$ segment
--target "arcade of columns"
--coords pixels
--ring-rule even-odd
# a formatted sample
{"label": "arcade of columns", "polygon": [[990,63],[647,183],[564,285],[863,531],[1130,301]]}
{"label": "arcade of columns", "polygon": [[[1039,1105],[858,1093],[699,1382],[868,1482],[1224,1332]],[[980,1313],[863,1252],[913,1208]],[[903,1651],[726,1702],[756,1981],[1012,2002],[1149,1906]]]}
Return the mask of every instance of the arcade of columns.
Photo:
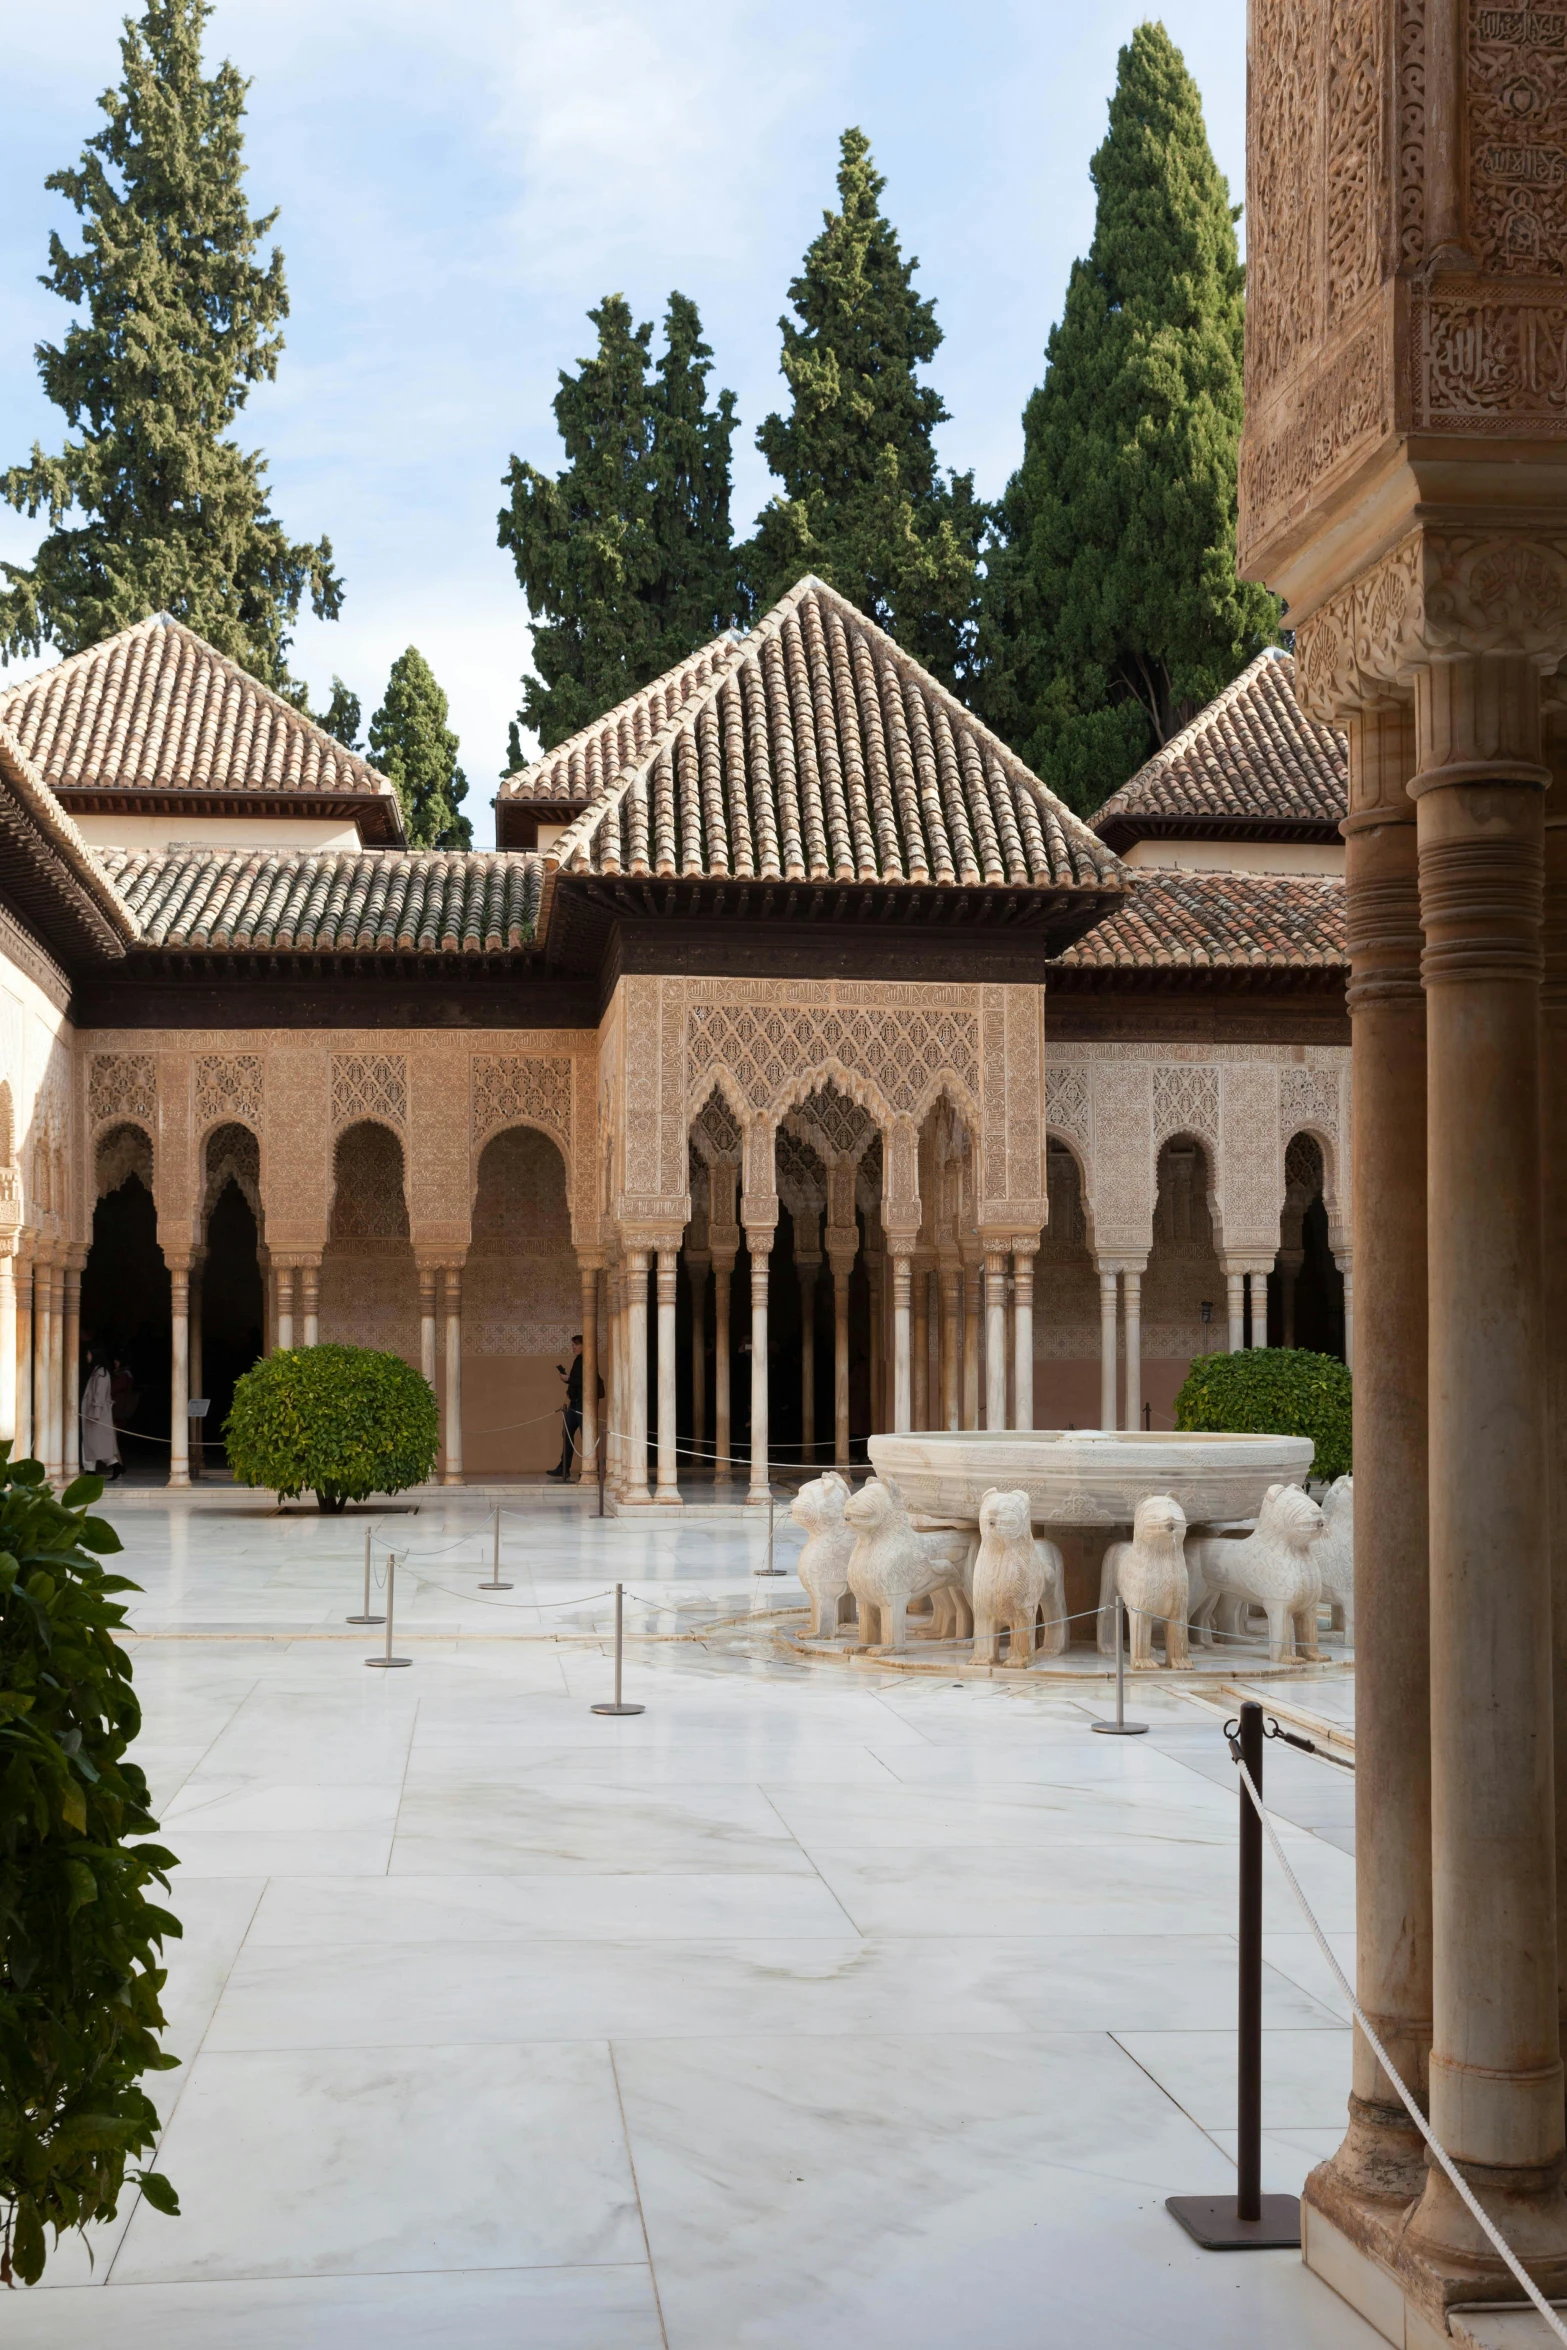
{"label": "arcade of columns", "polygon": [[[1567,1947],[1557,1836],[1567,1825],[1567,1063],[1567,746],[1558,712],[1567,635],[1567,459],[1562,286],[1567,89],[1561,16],[1437,0],[1253,0],[1249,98],[1247,426],[1242,451],[1241,566],[1288,598],[1303,703],[1350,734],[1348,869],[1358,1310],[1356,1412],[1358,1984],[1361,2002],[1475,2193],[1548,2293],[1567,2291],[1562,1963]],[[1422,2345],[1446,2338],[1449,2307],[1516,2293],[1497,2255],[1421,2142],[1358,2033],[1348,2134],[1306,2186],[1305,2257],[1392,2339]]]}

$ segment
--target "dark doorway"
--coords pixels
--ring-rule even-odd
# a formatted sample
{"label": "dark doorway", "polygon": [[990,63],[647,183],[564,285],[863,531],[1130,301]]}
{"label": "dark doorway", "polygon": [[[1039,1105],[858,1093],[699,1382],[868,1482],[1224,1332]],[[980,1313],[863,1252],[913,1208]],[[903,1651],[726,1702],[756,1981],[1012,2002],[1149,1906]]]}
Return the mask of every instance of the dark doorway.
{"label": "dark doorway", "polygon": [[134,1383],[134,1399],[120,1434],[120,1449],[127,1464],[157,1462],[167,1470],[170,1415],[171,1284],[157,1238],[157,1220],[154,1199],[139,1175],[132,1173],[95,1204],[92,1244],[82,1276],[80,1307],[83,1356],[95,1350],[126,1367]]}
{"label": "dark doorway", "polygon": [[204,1428],[210,1457],[221,1442],[236,1382],[260,1358],[263,1348],[263,1286],[258,1257],[258,1236],[255,1216],[238,1183],[231,1177],[224,1183],[207,1221],[207,1249],[202,1288],[202,1366],[204,1391],[211,1404]]}

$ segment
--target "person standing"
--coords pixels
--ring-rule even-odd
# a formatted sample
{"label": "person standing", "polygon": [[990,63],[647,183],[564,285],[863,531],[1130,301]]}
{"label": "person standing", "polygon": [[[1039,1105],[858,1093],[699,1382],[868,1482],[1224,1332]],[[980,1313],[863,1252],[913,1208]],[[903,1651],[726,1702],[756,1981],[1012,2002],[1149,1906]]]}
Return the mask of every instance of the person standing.
{"label": "person standing", "polygon": [[546,1473],[552,1478],[565,1482],[570,1477],[582,1423],[583,1341],[580,1333],[571,1338],[572,1358],[570,1369],[557,1365],[557,1369],[567,1382],[565,1403],[563,1409],[563,1443],[561,1459],[556,1468]]}
{"label": "person standing", "polygon": [[81,1460],[84,1468],[117,1478],[123,1470],[115,1431],[111,1372],[102,1354],[95,1351],[91,1358],[91,1367],[81,1401]]}

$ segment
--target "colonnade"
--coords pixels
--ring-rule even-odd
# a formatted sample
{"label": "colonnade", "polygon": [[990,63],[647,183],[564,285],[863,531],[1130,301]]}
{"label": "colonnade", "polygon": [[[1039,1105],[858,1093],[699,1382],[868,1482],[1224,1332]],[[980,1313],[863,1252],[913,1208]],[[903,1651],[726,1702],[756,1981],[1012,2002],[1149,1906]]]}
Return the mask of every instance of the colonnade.
{"label": "colonnade", "polygon": [[78,1245],[38,1240],[17,1232],[0,1255],[0,1435],[12,1435],[12,1458],[39,1457],[52,1482],[69,1482],[80,1469],[79,1376],[81,1275],[87,1251]]}

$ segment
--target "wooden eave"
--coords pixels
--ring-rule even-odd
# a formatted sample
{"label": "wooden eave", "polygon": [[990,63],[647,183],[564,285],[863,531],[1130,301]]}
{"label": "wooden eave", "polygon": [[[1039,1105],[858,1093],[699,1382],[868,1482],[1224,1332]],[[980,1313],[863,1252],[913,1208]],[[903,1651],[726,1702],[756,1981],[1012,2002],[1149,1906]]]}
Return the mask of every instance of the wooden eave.
{"label": "wooden eave", "polygon": [[1097,835],[1118,855],[1140,840],[1164,840],[1337,843],[1341,842],[1340,819],[1267,816],[1247,817],[1231,813],[1209,816],[1190,814],[1151,814],[1128,812],[1112,815],[1103,822],[1089,819]]}
{"label": "wooden eave", "polygon": [[345,792],[325,793],[284,790],[216,790],[208,787],[142,786],[133,787],[72,784],[60,788],[55,795],[67,812],[234,818],[256,816],[285,819],[327,819],[355,823],[363,846],[405,847],[399,806],[394,796],[378,793]]}

